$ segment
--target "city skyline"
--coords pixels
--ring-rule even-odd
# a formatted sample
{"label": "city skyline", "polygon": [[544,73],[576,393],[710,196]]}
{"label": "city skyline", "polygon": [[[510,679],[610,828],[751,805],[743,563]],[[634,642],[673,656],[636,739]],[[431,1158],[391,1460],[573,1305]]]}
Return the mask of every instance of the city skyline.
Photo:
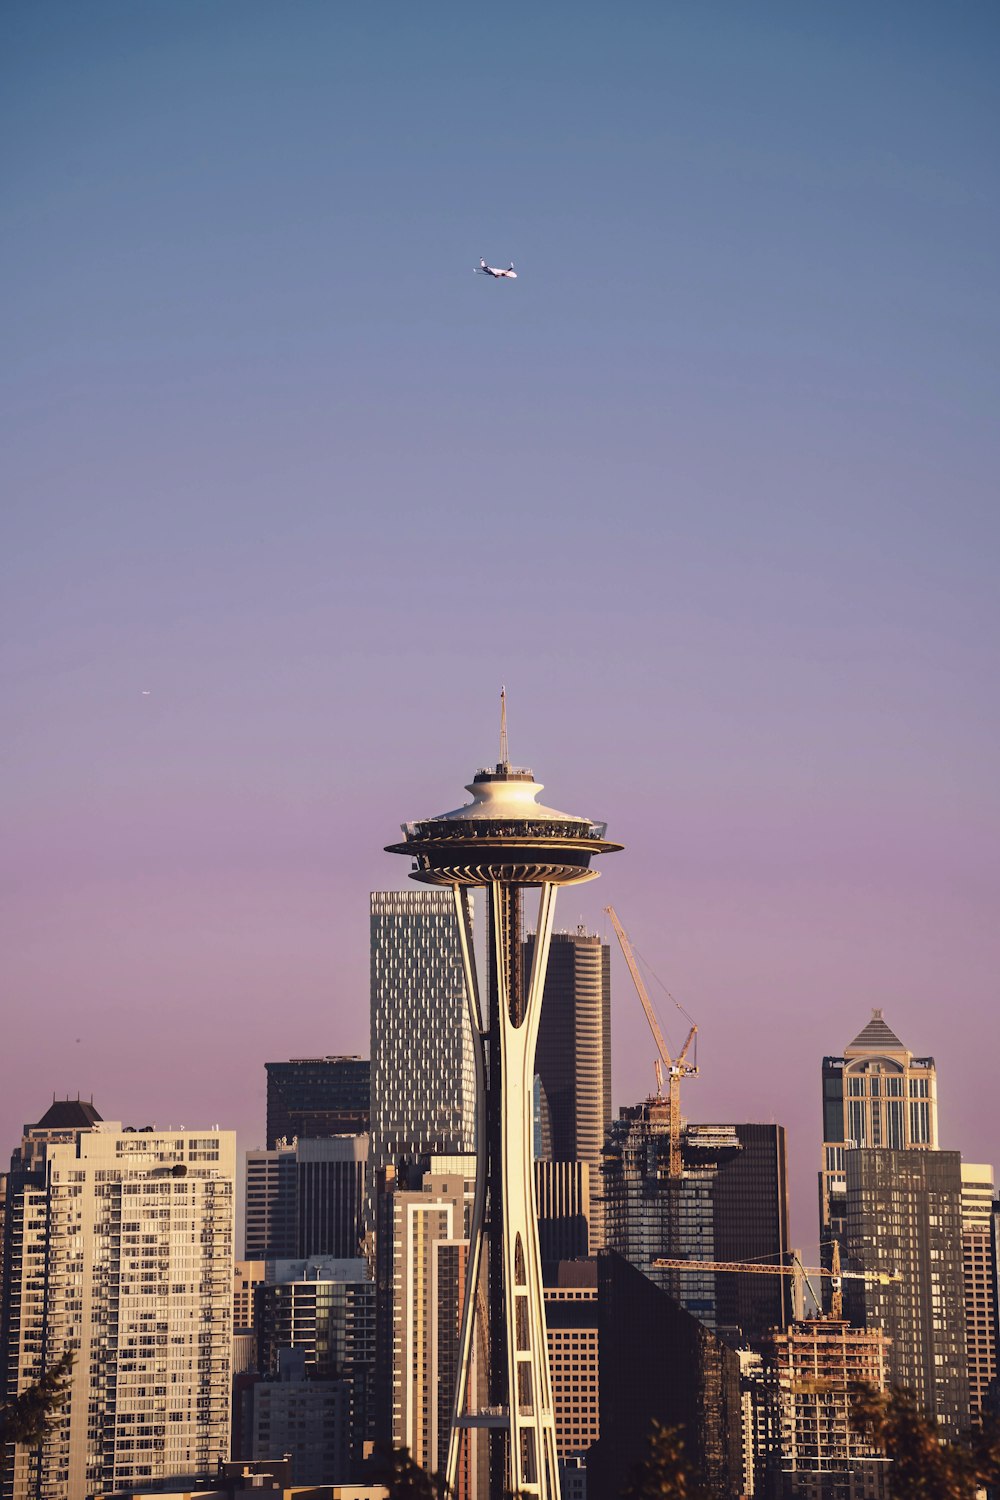
{"label": "city skyline", "polygon": [[[814,1244],[820,1058],[845,1047],[875,1007],[941,1077],[941,1147],[994,1161],[991,1058],[1000,1040],[996,922],[997,552],[993,248],[999,239],[994,175],[996,11],[973,4],[957,18],[924,5],[792,14],[573,7],[572,24],[513,5],[503,24],[463,11],[450,29],[301,3],[293,20],[265,4],[141,8],[98,2],[6,8],[0,122],[14,146],[1,213],[10,322],[4,383],[10,503],[4,516],[5,852],[5,1038],[18,1060],[0,1111],[9,1150],[54,1095],[82,1093],[115,1119],[235,1127],[242,1147],[263,1146],[265,1060],[367,1052],[368,893],[400,880],[382,846],[414,808],[444,806],[458,768],[495,759],[495,691],[509,684],[512,757],[547,769],[556,805],[591,805],[629,848],[602,884],[559,912],[607,938],[600,903],[612,899],[640,949],[699,1022],[701,1072],[684,1097],[692,1120],[775,1120],[789,1131],[794,1243]],[[650,1092],[653,1051],[621,961],[613,955],[613,1111]],[[481,644],[456,627],[514,598],[501,639]],[[516,284],[472,276],[479,255],[519,266]]]}

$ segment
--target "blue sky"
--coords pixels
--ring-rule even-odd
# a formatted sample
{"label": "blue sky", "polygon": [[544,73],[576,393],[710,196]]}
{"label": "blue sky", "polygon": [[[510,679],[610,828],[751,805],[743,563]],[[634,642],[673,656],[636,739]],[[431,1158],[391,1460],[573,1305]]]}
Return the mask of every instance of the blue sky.
{"label": "blue sky", "polygon": [[[265,1057],[365,1049],[366,892],[402,879],[383,847],[401,819],[442,809],[494,744],[497,688],[508,683],[513,754],[534,765],[555,804],[604,818],[630,848],[562,917],[601,925],[607,900],[703,1027],[696,1118],[779,1118],[795,1133],[797,1234],[813,1234],[819,1056],[847,1044],[875,1004],[915,1051],[939,1054],[944,1142],[991,1160],[997,1129],[982,1105],[997,1044],[997,104],[998,14],[993,4],[350,7],[331,3],[21,3],[0,17],[5,486],[2,667],[8,711],[8,983],[25,1063],[4,1115],[9,1142],[55,1090],[92,1090],[107,1116],[153,1108],[141,1059],[150,1048],[164,1061],[157,1117],[220,1115],[258,1142]],[[623,970],[615,976],[615,1105],[647,1089],[650,1049]],[[478,257],[518,263],[516,284],[474,277]],[[194,1026],[206,1044],[193,1064],[184,1040]]]}

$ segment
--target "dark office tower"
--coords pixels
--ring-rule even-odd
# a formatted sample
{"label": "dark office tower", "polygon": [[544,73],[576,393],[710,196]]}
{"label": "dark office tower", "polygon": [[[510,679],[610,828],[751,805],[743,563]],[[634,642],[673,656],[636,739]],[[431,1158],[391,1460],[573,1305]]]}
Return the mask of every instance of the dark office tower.
{"label": "dark office tower", "polygon": [[885,1283],[845,1280],[845,1309],[854,1325],[882,1330],[889,1337],[889,1384],[914,1391],[920,1405],[937,1418],[947,1436],[955,1437],[970,1424],[964,1301],[961,1162],[958,1152],[862,1149],[846,1151],[846,1231],[849,1270],[899,1275],[900,1280]]}
{"label": "dark office tower", "polygon": [[[775,1124],[741,1123],[734,1126],[741,1149],[720,1168],[713,1188],[713,1219],[716,1256],[723,1261],[769,1261],[787,1264],[791,1253],[785,1129]],[[792,1320],[793,1278],[720,1273],[716,1277],[716,1329],[736,1329],[757,1348],[772,1329],[785,1327]]]}
{"label": "dark office tower", "polygon": [[571,1261],[590,1255],[591,1193],[591,1169],[589,1163],[536,1160],[534,1168],[540,1256],[544,1268],[561,1261]]}
{"label": "dark office tower", "polygon": [[714,1497],[729,1500],[742,1489],[742,1419],[738,1355],[643,1274],[611,1251],[598,1256],[600,1439],[587,1457],[588,1500],[619,1500],[631,1468],[648,1456],[648,1442],[653,1421],[681,1428],[687,1456]]}
{"label": "dark office tower", "polygon": [[[892,1149],[937,1150],[938,1144],[936,1069],[933,1057],[914,1057],[886,1023],[881,1009],[874,1009],[870,1020],[840,1056],[826,1056],[822,1066],[823,1102],[823,1162],[819,1180],[820,1236],[824,1266],[830,1266],[833,1239],[840,1243],[842,1257],[846,1249],[845,1226],[846,1152],[853,1147],[883,1147]],[[824,1288],[828,1305],[829,1285]]]}
{"label": "dark office tower", "polygon": [[249,1260],[291,1259],[315,1256],[350,1258],[359,1255],[363,1237],[368,1139],[366,1134],[299,1140],[296,1144],[247,1153],[245,1258]]}
{"label": "dark office tower", "polygon": [[360,1134],[369,1131],[370,1067],[368,1060],[353,1056],[331,1056],[322,1058],[267,1063],[267,1144],[272,1150],[281,1140],[290,1143],[298,1139]]}
{"label": "dark office tower", "polygon": [[[547,1117],[549,1150],[554,1161],[582,1161],[590,1164],[595,1195],[591,1233],[595,1247],[604,1245],[603,1222],[598,1198],[599,1172],[606,1132],[611,1122],[610,949],[581,925],[573,932],[552,934],[534,1066],[543,1097],[543,1117]],[[524,943],[524,971],[529,974],[534,948],[534,936],[529,936]]]}
{"label": "dark office tower", "polygon": [[327,1140],[300,1140],[297,1149],[297,1256],[302,1257],[325,1255],[341,1258],[353,1258],[361,1253],[363,1240],[369,1139],[367,1135],[333,1137]]}

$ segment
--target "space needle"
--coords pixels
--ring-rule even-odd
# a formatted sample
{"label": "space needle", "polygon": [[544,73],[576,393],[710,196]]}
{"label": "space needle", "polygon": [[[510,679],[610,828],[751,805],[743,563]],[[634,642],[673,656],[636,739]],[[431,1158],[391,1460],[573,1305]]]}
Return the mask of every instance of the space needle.
{"label": "space needle", "polygon": [[[413,858],[412,880],[453,888],[475,1058],[477,1170],[446,1478],[455,1487],[463,1430],[490,1430],[490,1500],[512,1493],[544,1500],[559,1500],[560,1491],[535,1204],[532,1138],[534,1061],[557,889],[597,878],[590,866],[593,856],[623,848],[605,838],[606,824],[547,808],[536,800],[543,789],[530,770],[513,767],[508,758],[505,692],[501,693],[500,757],[494,769],[479,770],[467,788],[473,801],[455,810],[403,826],[404,840],[386,849]],[[480,985],[472,939],[472,895],[476,887],[486,890],[488,959],[485,985]],[[533,961],[526,985],[522,962],[522,908],[525,891],[539,891]],[[476,1410],[469,1380],[473,1347],[488,1350],[487,1405]],[[478,1295],[485,1256],[486,1296]],[[487,1003],[485,1016],[480,998],[485,988]]]}

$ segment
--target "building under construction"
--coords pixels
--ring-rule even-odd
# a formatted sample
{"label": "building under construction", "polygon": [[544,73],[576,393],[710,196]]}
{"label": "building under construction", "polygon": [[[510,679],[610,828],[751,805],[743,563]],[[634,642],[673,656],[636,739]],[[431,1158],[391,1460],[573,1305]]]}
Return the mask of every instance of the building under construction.
{"label": "building under construction", "polygon": [[[784,1129],[773,1124],[681,1124],[679,1175],[671,1172],[670,1108],[666,1099],[654,1098],[621,1110],[608,1137],[603,1168],[607,1243],[702,1322],[737,1342],[744,1338],[757,1346],[772,1327],[786,1325],[792,1314],[792,1288],[790,1278],[716,1274],[706,1261],[770,1261],[780,1266],[790,1261]],[[663,1256],[703,1263],[688,1269],[655,1265]]]}
{"label": "building under construction", "polygon": [[776,1450],[762,1456],[765,1472],[758,1477],[757,1493],[793,1500],[882,1500],[886,1493],[887,1460],[851,1423],[852,1404],[860,1386],[886,1389],[887,1339],[880,1330],[854,1328],[846,1321],[820,1317],[796,1321],[786,1328],[774,1330],[764,1349],[766,1380],[765,1398],[771,1409],[770,1429]]}

